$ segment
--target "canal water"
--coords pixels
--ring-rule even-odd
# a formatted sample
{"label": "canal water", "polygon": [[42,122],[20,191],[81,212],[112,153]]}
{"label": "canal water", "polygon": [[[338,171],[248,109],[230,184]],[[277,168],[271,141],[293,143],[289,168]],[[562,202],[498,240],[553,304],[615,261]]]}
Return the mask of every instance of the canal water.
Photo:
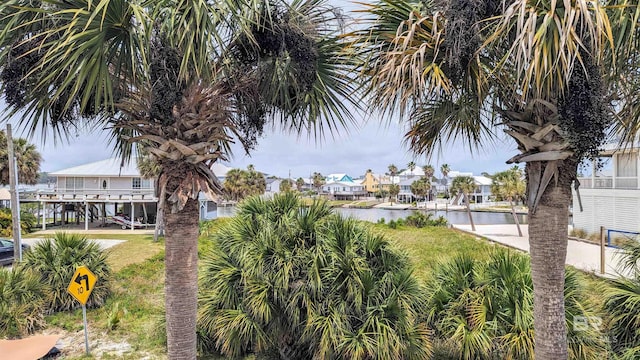
{"label": "canal water", "polygon": [[[334,208],[335,211],[346,216],[372,222],[376,222],[383,217],[386,222],[406,217],[412,214],[415,210],[397,210],[374,208],[367,209],[349,208]],[[510,213],[472,211],[472,216],[475,224],[479,225],[486,224],[515,224],[512,214]],[[466,211],[436,211],[430,210],[429,213],[433,214],[434,219],[440,216],[445,217],[450,224],[469,224],[468,216]],[[213,217],[229,217],[234,215],[235,211],[235,207],[219,207]],[[527,224],[527,215],[518,215],[519,222],[522,224]]]}

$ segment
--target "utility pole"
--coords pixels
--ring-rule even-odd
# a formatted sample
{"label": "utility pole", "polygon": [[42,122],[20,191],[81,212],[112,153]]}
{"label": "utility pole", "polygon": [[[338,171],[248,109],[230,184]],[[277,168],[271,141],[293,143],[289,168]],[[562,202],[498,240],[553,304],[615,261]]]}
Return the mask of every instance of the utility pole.
{"label": "utility pole", "polygon": [[22,261],[21,232],[19,205],[19,200],[16,187],[18,182],[17,169],[14,146],[12,137],[11,124],[7,124],[7,130],[6,132],[8,149],[9,171],[12,219],[14,246],[14,262]]}

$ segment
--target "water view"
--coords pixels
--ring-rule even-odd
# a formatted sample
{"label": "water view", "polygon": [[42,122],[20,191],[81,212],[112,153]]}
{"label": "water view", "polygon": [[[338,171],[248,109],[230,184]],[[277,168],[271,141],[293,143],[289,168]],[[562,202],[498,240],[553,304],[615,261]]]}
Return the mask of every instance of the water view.
{"label": "water view", "polygon": [[[386,221],[404,218],[412,214],[414,210],[395,210],[375,208],[366,209],[350,208],[337,208],[334,210],[344,215],[371,222],[376,222],[383,217]],[[514,224],[513,216],[509,213],[489,212],[472,211],[473,220],[477,225],[488,224]],[[469,222],[467,213],[463,211],[437,211],[429,210],[435,217],[442,216],[446,218],[450,224],[468,224]],[[229,217],[234,215],[235,211],[235,207],[219,207],[216,211],[212,212],[213,218],[218,217]],[[527,215],[518,215],[518,219],[521,224],[527,224]]]}

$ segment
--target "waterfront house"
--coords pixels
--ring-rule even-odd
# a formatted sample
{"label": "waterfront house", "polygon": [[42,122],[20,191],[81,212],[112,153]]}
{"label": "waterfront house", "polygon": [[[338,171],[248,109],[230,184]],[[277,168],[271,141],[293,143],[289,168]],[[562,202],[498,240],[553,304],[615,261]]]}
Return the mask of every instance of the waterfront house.
{"label": "waterfront house", "polygon": [[326,177],[326,182],[322,187],[322,191],[327,194],[332,198],[338,200],[353,200],[358,199],[367,195],[367,191],[364,184],[360,181],[356,182],[349,176],[345,174],[331,174]]}
{"label": "waterfront house", "polygon": [[[640,142],[623,150],[618,150],[618,144],[607,144],[604,148],[596,162],[588,162],[579,168],[578,180],[580,184],[579,191],[573,191],[573,225],[575,229],[580,229],[592,233],[598,233],[601,226],[609,229],[636,232],[640,231],[640,181],[638,169],[640,168]],[[579,200],[582,204],[582,212],[580,209]]]}
{"label": "waterfront house", "polygon": [[[123,164],[116,158],[112,158],[56,171],[48,175],[56,179],[53,187],[21,192],[21,202],[34,202],[39,204],[42,220],[42,229],[46,228],[45,214],[52,214],[54,224],[67,224],[72,217],[78,225],[80,220],[84,221],[85,229],[89,229],[89,223],[105,226],[116,215],[130,220],[127,224],[121,225],[133,228],[135,222],[145,226],[154,225],[157,213],[157,205],[158,199],[155,194],[155,180],[142,178],[134,160]],[[201,215],[211,212],[212,200],[202,196],[200,200]],[[220,163],[212,166],[212,171],[223,180],[228,168]]]}

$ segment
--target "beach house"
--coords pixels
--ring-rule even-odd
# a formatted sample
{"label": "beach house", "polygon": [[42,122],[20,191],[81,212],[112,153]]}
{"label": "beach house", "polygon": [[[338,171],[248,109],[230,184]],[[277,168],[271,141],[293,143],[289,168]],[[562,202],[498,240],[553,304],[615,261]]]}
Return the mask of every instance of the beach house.
{"label": "beach house", "polygon": [[[640,168],[640,142],[623,150],[618,149],[618,144],[606,144],[597,161],[588,161],[579,168],[578,179],[580,183],[579,190],[573,192],[573,228],[584,230],[591,233],[598,233],[601,226],[609,229],[636,232],[640,231],[640,181],[638,169]],[[582,205],[582,212],[580,208],[580,201]]]}

